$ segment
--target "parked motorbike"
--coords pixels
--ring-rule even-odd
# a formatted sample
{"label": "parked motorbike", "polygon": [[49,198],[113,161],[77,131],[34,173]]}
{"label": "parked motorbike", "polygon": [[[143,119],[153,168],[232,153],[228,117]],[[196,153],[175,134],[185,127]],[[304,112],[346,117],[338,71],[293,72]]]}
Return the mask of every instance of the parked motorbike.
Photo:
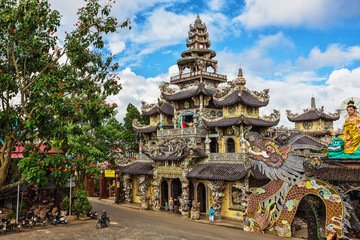
{"label": "parked motorbike", "polygon": [[49,212],[46,214],[47,222],[53,225],[56,225],[57,223],[57,222],[54,215],[53,215]]}
{"label": "parked motorbike", "polygon": [[28,216],[24,216],[19,219],[19,223],[21,224],[21,227],[27,227],[31,229],[33,225],[29,222],[31,222]]}
{"label": "parked motorbike", "polygon": [[98,215],[96,211],[91,211],[87,213],[87,216],[91,218],[92,219],[97,219],[98,217]]}
{"label": "parked motorbike", "polygon": [[99,229],[105,227],[109,227],[110,225],[110,220],[108,216],[107,218],[107,216],[103,214],[99,219],[97,225],[96,223],[96,228]]}
{"label": "parked motorbike", "polygon": [[45,227],[46,221],[46,219],[45,218],[41,218],[34,214],[35,215],[32,215],[29,222],[31,225],[32,226],[38,226]]}
{"label": "parked motorbike", "polygon": [[54,225],[59,224],[67,224],[67,221],[66,216],[61,216],[59,211],[58,211],[54,214],[56,215],[53,215],[49,213],[47,215],[48,221],[49,223]]}
{"label": "parked motorbike", "polygon": [[0,217],[0,234],[5,234],[6,230],[6,225],[2,219]]}
{"label": "parked motorbike", "polygon": [[2,227],[1,234],[5,234],[6,231],[13,231],[18,232],[20,231],[20,227],[21,227],[20,223],[16,224],[17,223],[12,223],[11,220],[4,218],[2,221]]}

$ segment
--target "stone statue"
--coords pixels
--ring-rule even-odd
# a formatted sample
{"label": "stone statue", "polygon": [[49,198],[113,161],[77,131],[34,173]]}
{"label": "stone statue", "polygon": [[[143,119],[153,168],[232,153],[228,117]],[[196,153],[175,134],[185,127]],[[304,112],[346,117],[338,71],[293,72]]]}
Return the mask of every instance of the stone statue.
{"label": "stone statue", "polygon": [[360,158],[360,148],[359,150],[360,142],[360,118],[356,114],[357,108],[352,100],[348,102],[347,111],[349,117],[345,120],[344,127],[344,135],[339,136],[332,139],[332,141],[328,146],[328,150],[329,158]]}
{"label": "stone statue", "polygon": [[348,117],[345,121],[344,126],[344,138],[343,136],[344,144],[344,153],[347,154],[353,154],[358,148],[360,144],[360,119],[357,115],[357,109],[354,103],[351,99],[348,103],[347,109]]}

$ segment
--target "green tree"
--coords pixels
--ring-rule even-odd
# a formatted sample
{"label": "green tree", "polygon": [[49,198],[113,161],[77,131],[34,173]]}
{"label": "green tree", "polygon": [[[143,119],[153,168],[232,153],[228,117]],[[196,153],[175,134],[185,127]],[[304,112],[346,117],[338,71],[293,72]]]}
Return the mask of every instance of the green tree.
{"label": "green tree", "polygon": [[129,103],[127,107],[127,112],[123,120],[124,122],[123,129],[123,133],[121,138],[124,144],[124,149],[126,154],[131,155],[138,152],[139,148],[140,135],[138,134],[133,130],[132,123],[134,119],[138,119],[140,123],[144,125],[148,125],[149,123],[149,117],[142,115],[138,110],[133,104]]}
{"label": "green tree", "polygon": [[[102,125],[104,120],[112,116],[117,105],[110,105],[105,102],[107,96],[118,93],[121,88],[118,77],[111,73],[117,70],[118,65],[111,63],[115,56],[104,53],[105,47],[104,34],[115,32],[117,29],[127,27],[130,23],[128,19],[120,24],[116,18],[110,16],[111,1],[101,6],[98,0],[87,0],[85,6],[78,10],[78,20],[75,24],[75,29],[68,33],[59,47],[57,30],[60,25],[60,13],[52,9],[48,1],[38,0],[19,1],[15,0],[2,0],[0,4],[0,133],[0,191],[7,189],[27,180],[32,181],[43,182],[51,178],[61,184],[76,168],[76,162],[73,157],[67,159],[66,154],[72,156],[80,151],[74,143],[81,133],[91,134],[92,130]],[[6,186],[4,186],[12,160],[11,155],[16,144],[22,144],[27,147],[25,159],[19,162],[18,181]],[[51,155],[38,149],[41,145],[51,146],[61,149],[63,154]],[[67,136],[68,132],[73,132],[72,138]],[[43,161],[37,161],[40,156]]]}

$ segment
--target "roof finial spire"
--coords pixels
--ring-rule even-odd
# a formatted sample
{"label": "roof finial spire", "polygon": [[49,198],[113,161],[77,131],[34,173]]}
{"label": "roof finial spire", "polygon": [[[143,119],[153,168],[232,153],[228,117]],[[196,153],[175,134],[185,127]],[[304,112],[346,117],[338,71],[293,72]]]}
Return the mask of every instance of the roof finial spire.
{"label": "roof finial spire", "polygon": [[311,109],[316,109],[315,99],[312,95],[311,102]]}
{"label": "roof finial spire", "polygon": [[243,87],[246,83],[246,81],[244,77],[243,76],[243,72],[241,67],[240,65],[238,72],[238,76],[235,81],[235,84],[238,86]]}

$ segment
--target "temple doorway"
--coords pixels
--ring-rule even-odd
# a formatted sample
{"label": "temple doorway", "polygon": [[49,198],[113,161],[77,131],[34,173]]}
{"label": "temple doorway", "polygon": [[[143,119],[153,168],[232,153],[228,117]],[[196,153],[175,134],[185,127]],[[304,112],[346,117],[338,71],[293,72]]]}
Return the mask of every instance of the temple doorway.
{"label": "temple doorway", "polygon": [[[324,239],[325,235],[326,208],[324,203],[322,199],[317,196],[310,194],[303,197],[299,204],[296,214],[291,225],[292,237],[302,238],[307,239]],[[319,231],[321,231],[319,236],[318,233]]]}
{"label": "temple doorway", "polygon": [[197,202],[200,203],[200,212],[205,213],[206,211],[206,192],[205,185],[203,183],[199,183],[197,189]]}
{"label": "temple doorway", "polygon": [[218,147],[218,145],[217,138],[210,138],[211,142],[210,143],[210,152],[213,153],[217,153],[219,152]]}
{"label": "temple doorway", "polygon": [[163,180],[161,184],[161,206],[165,206],[165,202],[168,202],[168,185],[167,180]]}
{"label": "temple doorway", "polygon": [[177,178],[175,179],[173,179],[171,183],[171,195],[173,199],[179,199],[180,196],[181,198],[182,190],[181,183],[179,179]]}

